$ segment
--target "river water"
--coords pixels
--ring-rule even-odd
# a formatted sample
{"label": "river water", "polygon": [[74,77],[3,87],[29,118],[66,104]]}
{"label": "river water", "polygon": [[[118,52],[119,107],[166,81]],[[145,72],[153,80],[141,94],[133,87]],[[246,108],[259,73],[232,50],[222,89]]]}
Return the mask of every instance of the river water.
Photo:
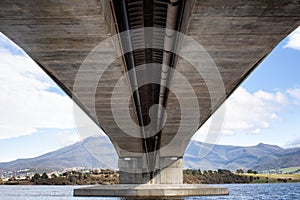
{"label": "river water", "polygon": [[[194,199],[198,200],[206,199],[215,200],[253,200],[269,199],[272,200],[278,199],[285,200],[300,200],[300,183],[287,183],[279,184],[238,184],[218,185],[229,188],[230,195],[226,196],[195,197],[186,197],[181,199],[186,200],[190,200]],[[119,198],[112,198],[90,197],[72,197],[73,189],[81,186],[17,186],[0,185],[0,200],[110,200],[108,199],[117,200],[122,200]]]}

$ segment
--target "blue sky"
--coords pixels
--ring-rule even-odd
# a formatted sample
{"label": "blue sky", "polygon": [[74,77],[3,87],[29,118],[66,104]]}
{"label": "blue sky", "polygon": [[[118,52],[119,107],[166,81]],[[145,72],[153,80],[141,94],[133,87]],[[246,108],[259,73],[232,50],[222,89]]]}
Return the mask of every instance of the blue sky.
{"label": "blue sky", "polygon": [[[6,152],[0,154],[0,162],[9,161],[20,158],[34,157],[76,142],[80,140],[76,130],[76,125],[73,118],[73,103],[39,67],[16,45],[0,33],[0,87],[1,91],[0,98],[0,152]],[[300,27],[294,32],[281,42],[277,47],[238,89],[234,93],[226,103],[226,118],[218,144],[239,145],[248,146],[255,145],[261,142],[286,147],[295,147],[300,146],[300,42]],[[203,141],[207,134],[204,126],[192,139]],[[81,112],[81,114],[87,124],[89,119]]]}

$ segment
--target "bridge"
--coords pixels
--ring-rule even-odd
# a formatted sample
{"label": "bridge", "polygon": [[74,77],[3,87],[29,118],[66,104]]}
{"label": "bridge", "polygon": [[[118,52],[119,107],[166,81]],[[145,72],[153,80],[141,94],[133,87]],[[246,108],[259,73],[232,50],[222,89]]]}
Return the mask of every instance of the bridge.
{"label": "bridge", "polygon": [[[279,42],[300,25],[299,0],[227,0],[152,0],[29,0],[25,1],[11,0],[0,0],[0,30],[22,48],[80,107],[107,135],[113,143],[119,158],[120,184],[175,185],[182,184],[183,154],[192,136],[220,106],[249,74],[255,69]],[[223,116],[222,113],[216,122],[216,128],[212,131],[212,135],[219,133]],[[187,193],[177,193],[177,195],[201,195],[186,187]],[[213,194],[229,192],[220,189]],[[78,190],[76,195],[88,195],[83,192]]]}

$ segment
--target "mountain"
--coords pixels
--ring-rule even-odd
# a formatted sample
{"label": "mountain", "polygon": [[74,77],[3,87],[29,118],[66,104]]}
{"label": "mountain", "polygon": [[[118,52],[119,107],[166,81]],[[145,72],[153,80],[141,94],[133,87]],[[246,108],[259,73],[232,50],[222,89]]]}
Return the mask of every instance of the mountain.
{"label": "mountain", "polygon": [[[20,159],[10,162],[0,163],[0,169],[7,170],[14,170],[30,168],[43,169],[59,169],[75,167],[83,166],[84,167],[96,167],[105,168],[110,167],[103,163],[113,162],[111,160],[117,161],[117,157],[113,147],[109,140],[105,137],[90,137],[81,142],[78,142],[74,144],[60,149],[34,158],[24,159]],[[91,150],[95,149],[96,153]]]}
{"label": "mountain", "polygon": [[300,148],[294,148],[292,149],[284,149],[280,151],[275,153],[275,158],[269,159],[271,158],[265,157],[264,157],[259,160],[258,161],[259,164],[253,165],[253,169],[254,168],[258,170],[272,169],[276,168],[273,166],[277,166],[277,168],[286,168],[296,166],[300,166]]}
{"label": "mountain", "polygon": [[[297,166],[300,166],[300,148],[288,149],[284,149],[280,147],[273,145],[263,144],[261,143],[255,146],[244,147],[240,146],[214,145],[204,143],[196,141],[192,141],[190,145],[185,154],[184,159],[185,167],[190,168],[199,168],[204,170],[211,169],[228,169],[234,171],[239,168],[244,169],[252,169],[259,170],[274,169]],[[212,150],[207,153],[204,152],[211,149]]]}
{"label": "mountain", "polygon": [[[205,170],[227,169],[234,171],[239,168],[246,169],[262,170],[289,167],[300,166],[300,148],[286,149],[273,145],[263,144],[261,143],[255,146],[245,147],[239,146],[217,145],[213,145],[192,140],[185,153],[184,158],[185,168],[189,168]],[[80,142],[43,155],[35,158],[24,159],[20,159],[13,161],[4,163],[0,163],[0,169],[7,170],[15,170],[28,168],[45,169],[59,169],[75,167],[88,167],[111,168],[117,168],[117,157],[114,149],[110,141],[105,137],[91,137]]]}

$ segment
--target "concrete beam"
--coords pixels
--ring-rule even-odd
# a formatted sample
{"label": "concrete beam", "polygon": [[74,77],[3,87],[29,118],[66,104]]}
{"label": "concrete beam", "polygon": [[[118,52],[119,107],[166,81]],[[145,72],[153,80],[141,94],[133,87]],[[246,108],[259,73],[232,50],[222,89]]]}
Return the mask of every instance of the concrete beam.
{"label": "concrete beam", "polygon": [[110,185],[96,186],[83,188],[79,188],[74,190],[74,196],[88,196],[93,197],[97,196],[106,197],[144,197],[142,198],[151,197],[169,197],[192,196],[197,196],[228,195],[229,193],[227,188],[212,186],[204,185],[182,184],[144,184],[140,185],[136,184],[125,184],[121,185]]}

